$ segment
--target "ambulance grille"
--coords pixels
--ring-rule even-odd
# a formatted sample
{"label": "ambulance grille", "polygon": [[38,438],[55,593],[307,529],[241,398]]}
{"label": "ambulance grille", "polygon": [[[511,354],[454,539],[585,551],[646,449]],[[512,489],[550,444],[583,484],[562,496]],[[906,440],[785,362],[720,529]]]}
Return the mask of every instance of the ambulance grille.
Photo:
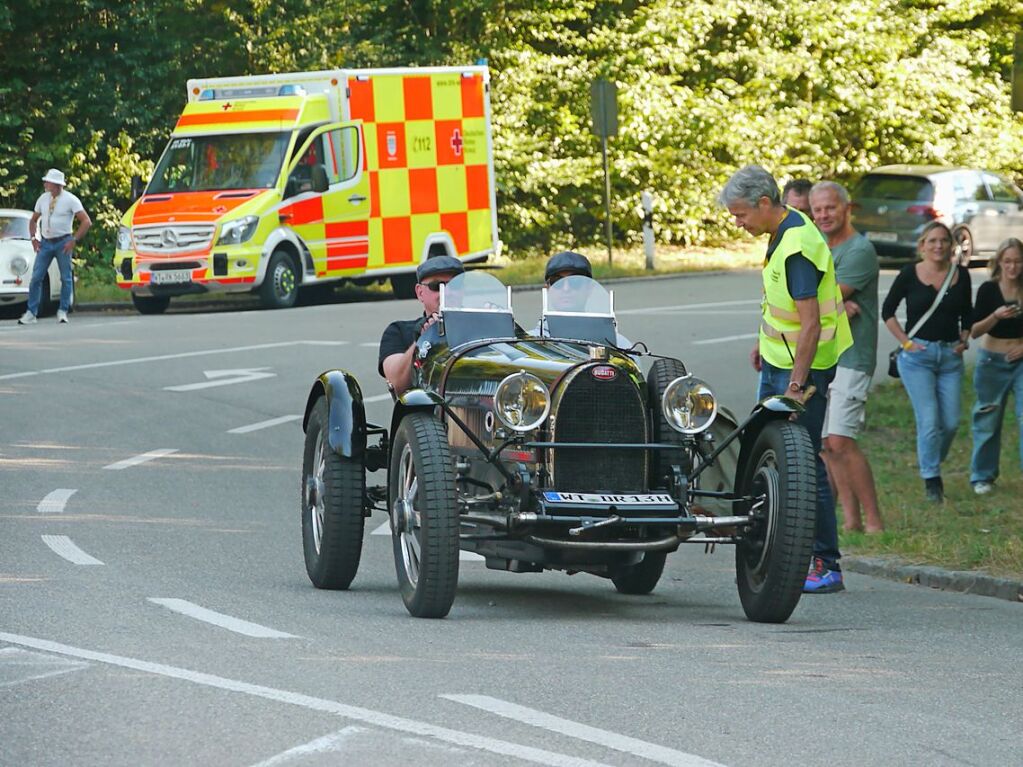
{"label": "ambulance grille", "polygon": [[171,225],[146,226],[133,228],[132,233],[138,252],[156,255],[172,255],[210,248],[215,228],[213,224],[175,224]]}
{"label": "ambulance grille", "polygon": [[[586,368],[569,381],[558,406],[553,427],[553,441],[595,443],[643,443],[647,441],[647,419],[640,393],[631,379],[622,372],[612,381],[596,380]],[[553,488],[562,491],[589,492],[638,492],[646,489],[646,452],[639,450],[616,450],[610,449],[553,449]]]}

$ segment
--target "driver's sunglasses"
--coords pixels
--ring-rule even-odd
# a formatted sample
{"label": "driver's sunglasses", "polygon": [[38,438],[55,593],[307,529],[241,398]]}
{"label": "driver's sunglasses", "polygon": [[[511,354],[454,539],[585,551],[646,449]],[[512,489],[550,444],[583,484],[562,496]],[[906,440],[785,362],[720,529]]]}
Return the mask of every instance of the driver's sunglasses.
{"label": "driver's sunglasses", "polygon": [[440,286],[448,284],[448,281],[437,281],[439,282],[427,283],[420,283],[423,287],[428,289],[431,291],[436,293],[440,291]]}

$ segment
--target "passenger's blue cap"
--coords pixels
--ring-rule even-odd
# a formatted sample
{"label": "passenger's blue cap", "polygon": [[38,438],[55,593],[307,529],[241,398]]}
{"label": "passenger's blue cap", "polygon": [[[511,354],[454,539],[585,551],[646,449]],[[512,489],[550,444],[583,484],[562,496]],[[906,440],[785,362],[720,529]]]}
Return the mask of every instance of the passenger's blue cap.
{"label": "passenger's blue cap", "polygon": [[446,255],[432,256],[420,264],[416,271],[417,282],[421,282],[428,277],[434,276],[440,274],[460,274],[465,271],[462,263],[459,259]]}

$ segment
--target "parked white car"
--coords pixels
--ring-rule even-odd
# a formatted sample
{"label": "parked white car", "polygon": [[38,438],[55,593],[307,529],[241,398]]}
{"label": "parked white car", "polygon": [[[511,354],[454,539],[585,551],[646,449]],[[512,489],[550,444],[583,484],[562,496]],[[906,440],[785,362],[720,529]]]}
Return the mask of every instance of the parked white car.
{"label": "parked white car", "polygon": [[[29,223],[32,213],[26,210],[0,208],[0,308],[18,304],[27,304],[30,283],[35,254],[29,235]],[[58,264],[55,258],[49,267],[43,287],[43,298],[39,312],[40,316],[52,314],[59,305],[61,282]]]}

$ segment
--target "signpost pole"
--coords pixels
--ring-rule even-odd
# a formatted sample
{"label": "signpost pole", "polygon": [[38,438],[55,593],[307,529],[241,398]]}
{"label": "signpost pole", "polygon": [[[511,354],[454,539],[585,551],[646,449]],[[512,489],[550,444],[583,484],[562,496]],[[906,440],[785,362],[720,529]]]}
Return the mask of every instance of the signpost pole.
{"label": "signpost pole", "polygon": [[604,181],[604,199],[605,207],[606,235],[608,258],[608,265],[612,266],[612,226],[610,206],[610,179],[608,163],[607,144],[607,136],[602,136],[601,141]]}
{"label": "signpost pole", "polygon": [[603,78],[598,78],[591,84],[591,109],[593,133],[600,137],[604,183],[605,224],[609,266],[612,266],[612,225],[610,203],[611,192],[607,145],[608,136],[617,136],[618,125],[617,106],[617,89],[613,83]]}

